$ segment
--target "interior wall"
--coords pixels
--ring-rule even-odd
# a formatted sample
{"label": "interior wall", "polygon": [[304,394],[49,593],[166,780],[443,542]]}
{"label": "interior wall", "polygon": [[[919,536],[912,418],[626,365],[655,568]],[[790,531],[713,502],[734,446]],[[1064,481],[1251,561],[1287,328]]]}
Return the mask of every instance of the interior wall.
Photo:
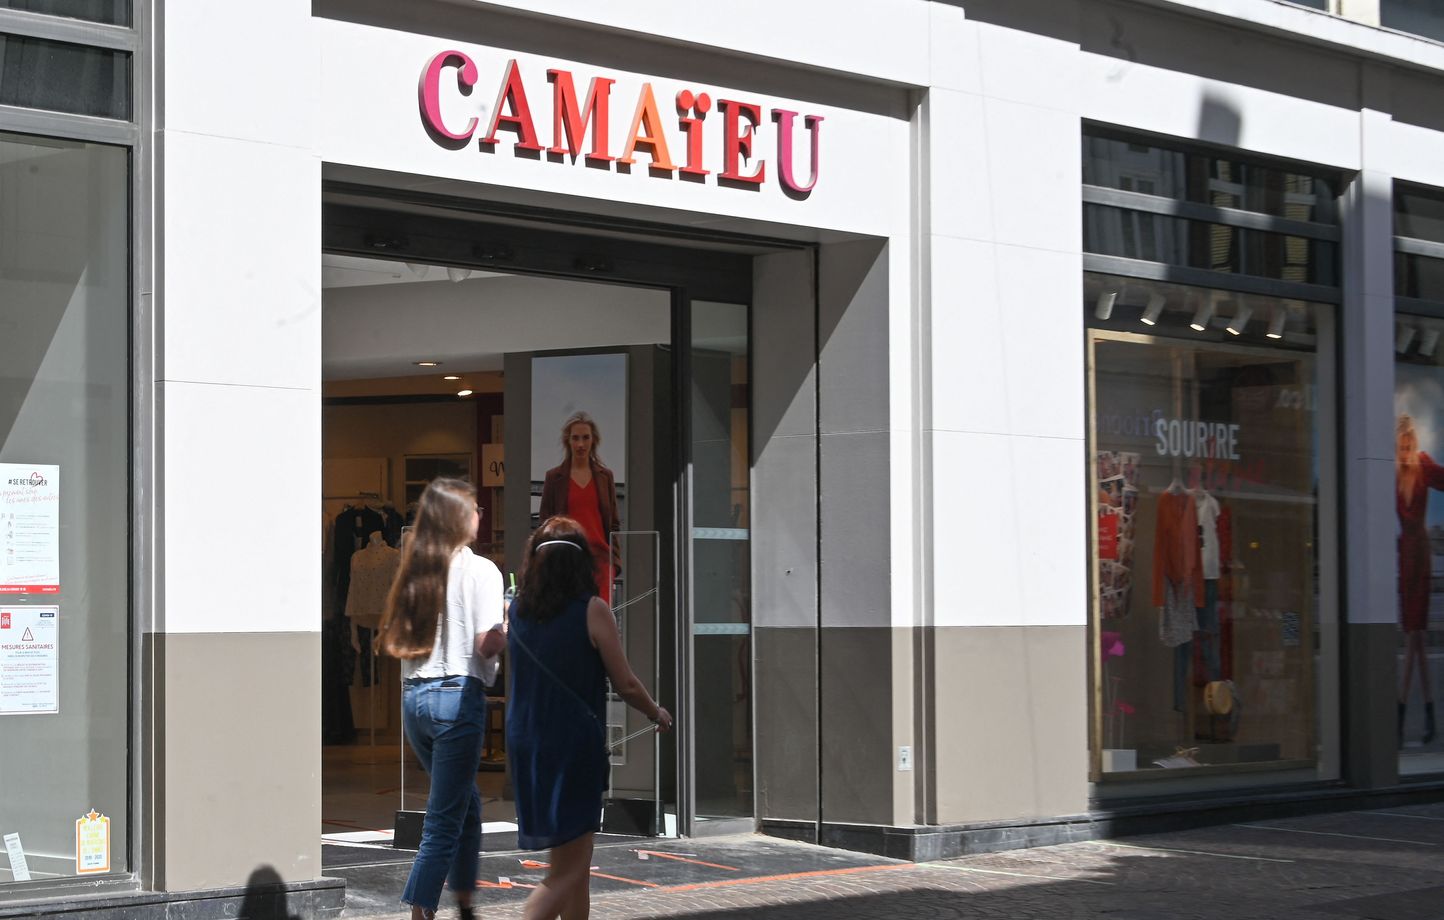
{"label": "interior wall", "polygon": [[[384,497],[394,502],[399,510],[404,510],[405,456],[424,454],[474,454],[476,447],[476,413],[473,403],[459,399],[455,402],[382,405],[327,405],[323,407],[322,454],[324,459],[355,458],[389,458],[389,494]],[[331,495],[330,483],[323,483],[324,494]]]}

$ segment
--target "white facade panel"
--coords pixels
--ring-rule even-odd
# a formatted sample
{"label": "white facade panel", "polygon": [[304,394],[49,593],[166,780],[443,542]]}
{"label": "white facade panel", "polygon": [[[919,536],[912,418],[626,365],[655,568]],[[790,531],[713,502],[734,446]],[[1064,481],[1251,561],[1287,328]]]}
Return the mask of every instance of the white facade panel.
{"label": "white facade panel", "polygon": [[984,143],[987,147],[995,240],[1000,243],[1074,253],[1081,251],[1081,216],[1076,220],[1081,183],[1081,125],[1076,115],[1058,110],[990,98],[985,101]]}
{"label": "white facade panel", "polygon": [[311,632],[320,630],[322,524],[319,508],[321,468],[320,408],[317,390],[171,382],[158,386],[164,409],[157,436],[166,462],[161,518],[161,578],[165,591],[157,628],[168,633]]}
{"label": "white facade panel", "polygon": [[1009,404],[1003,394],[1007,371],[1007,356],[1003,348],[1005,316],[999,298],[999,276],[996,244],[934,235],[931,249],[930,296],[932,333],[927,344],[931,352],[932,424],[940,430],[1000,434],[1009,431]]}
{"label": "white facade panel", "polygon": [[163,46],[163,97],[157,109],[157,127],[162,130],[179,130],[314,150],[317,141],[314,98],[319,85],[319,63],[308,0],[257,0],[242,4],[165,2],[158,29]]}
{"label": "white facade panel", "polygon": [[321,163],[303,149],[170,130],[162,137],[161,154],[165,169],[165,223],[162,241],[163,377],[168,380],[315,389],[320,381],[318,364],[321,351],[320,228],[317,198]]}
{"label": "white facade panel", "polygon": [[1020,487],[1016,458],[1036,440],[1005,435],[938,431],[932,432],[932,533],[933,581],[932,626],[1025,626],[1022,574],[1018,566],[1023,532],[1033,530],[1032,524],[1019,518],[1015,494]]}
{"label": "white facade panel", "polygon": [[[317,21],[323,56],[322,156],[327,162],[600,200],[832,230],[887,236],[907,230],[909,127],[907,120],[768,96],[756,92],[653,77],[535,55],[334,21]],[[687,147],[679,126],[675,101],[680,91],[707,92],[715,106],[703,121],[703,167],[713,173],[701,181],[689,181],[678,174],[650,175],[648,150],[639,148],[629,175],[614,164],[599,169],[564,154],[516,155],[517,132],[501,130],[490,153],[477,142],[488,133],[510,60],[516,60],[540,146],[551,148],[556,142],[549,68],[571,71],[582,104],[593,77],[611,78],[609,155],[622,155],[644,87],[651,87],[672,162],[686,163]],[[724,118],[719,103],[725,99],[760,105],[762,122],[754,129],[754,156],[765,163],[765,181],[754,188],[722,187]],[[440,79],[443,122],[450,132],[469,136],[451,150],[429,139],[420,112],[418,85],[429,60],[448,49],[462,52],[477,64],[478,79],[469,97],[459,92],[456,67],[445,69]],[[778,136],[772,113],[779,109],[796,112],[793,155],[795,181],[804,186],[810,181],[810,141],[803,117],[820,115],[819,181],[805,201],[789,198],[779,181]],[[743,175],[756,171],[756,160],[741,162]]]}
{"label": "white facade panel", "polygon": [[1084,53],[1079,71],[1081,117],[1104,123],[1346,169],[1360,167],[1358,113],[1352,109],[1114,58]]}

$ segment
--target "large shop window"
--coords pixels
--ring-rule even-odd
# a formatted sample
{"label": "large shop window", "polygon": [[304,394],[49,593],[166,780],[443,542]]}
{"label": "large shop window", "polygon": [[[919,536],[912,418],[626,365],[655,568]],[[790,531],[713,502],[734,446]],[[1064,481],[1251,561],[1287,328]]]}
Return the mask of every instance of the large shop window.
{"label": "large shop window", "polygon": [[1338,599],[1329,560],[1334,537],[1333,328],[1339,240],[1335,178],[1225,153],[1176,149],[1102,129],[1084,137],[1085,316],[1088,334],[1092,556],[1092,776],[1100,799],[1335,778],[1338,774]]}
{"label": "large shop window", "polygon": [[1320,328],[1329,310],[1317,304],[1094,274],[1084,280],[1089,299],[1094,527],[1094,641],[1096,775],[1102,780],[1188,773],[1217,776],[1266,770],[1318,770],[1321,741],[1320,696],[1335,687],[1332,613],[1322,605],[1318,552],[1321,419]]}
{"label": "large shop window", "polygon": [[1395,398],[1397,547],[1400,639],[1398,652],[1400,773],[1408,775],[1444,772],[1444,737],[1440,736],[1435,708],[1444,691],[1444,670],[1439,661],[1444,645],[1444,565],[1437,558],[1444,554],[1444,502],[1436,493],[1444,489],[1444,348],[1438,347],[1444,330],[1444,191],[1400,185],[1395,192],[1395,234],[1397,300]]}
{"label": "large shop window", "polygon": [[0,860],[0,901],[71,876],[96,877],[128,871],[130,591],[129,468],[129,152],[121,148],[0,133],[0,779],[0,828],[9,856]]}

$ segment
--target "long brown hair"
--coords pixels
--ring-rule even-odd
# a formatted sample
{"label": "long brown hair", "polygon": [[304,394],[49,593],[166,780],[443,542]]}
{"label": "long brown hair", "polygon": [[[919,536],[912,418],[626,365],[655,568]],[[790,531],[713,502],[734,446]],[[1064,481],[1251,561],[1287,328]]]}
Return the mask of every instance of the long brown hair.
{"label": "long brown hair", "polygon": [[594,559],[586,533],[576,520],[562,515],[555,515],[542,524],[529,539],[523,562],[523,576],[518,598],[517,613],[526,619],[545,622],[560,614],[568,602],[580,597],[591,597],[598,593],[595,578]]}
{"label": "long brown hair", "polygon": [[388,595],[380,629],[380,649],[387,654],[400,659],[426,658],[434,649],[439,619],[445,607],[449,568],[453,555],[472,538],[471,524],[476,513],[476,490],[471,484],[458,479],[438,478],[430,483],[421,495],[414,527],[404,544],[399,568]]}

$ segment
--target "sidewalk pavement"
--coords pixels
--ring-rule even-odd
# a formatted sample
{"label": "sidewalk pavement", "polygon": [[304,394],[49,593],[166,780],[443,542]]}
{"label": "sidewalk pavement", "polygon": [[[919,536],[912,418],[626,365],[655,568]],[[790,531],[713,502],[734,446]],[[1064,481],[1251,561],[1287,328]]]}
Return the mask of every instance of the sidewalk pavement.
{"label": "sidewalk pavement", "polygon": [[[930,864],[910,864],[757,836],[672,841],[600,839],[594,864],[593,917],[602,920],[673,917],[826,920],[949,920],[953,918],[1160,920],[1351,920],[1444,920],[1444,807],[1441,803],[1220,826],[1188,831],[980,855]],[[527,888],[545,872],[537,863],[545,854],[484,855],[477,915],[490,920],[519,917]],[[344,917],[406,917],[392,897],[350,899]],[[440,916],[455,916],[449,893]],[[404,881],[404,859],[392,868]]]}

